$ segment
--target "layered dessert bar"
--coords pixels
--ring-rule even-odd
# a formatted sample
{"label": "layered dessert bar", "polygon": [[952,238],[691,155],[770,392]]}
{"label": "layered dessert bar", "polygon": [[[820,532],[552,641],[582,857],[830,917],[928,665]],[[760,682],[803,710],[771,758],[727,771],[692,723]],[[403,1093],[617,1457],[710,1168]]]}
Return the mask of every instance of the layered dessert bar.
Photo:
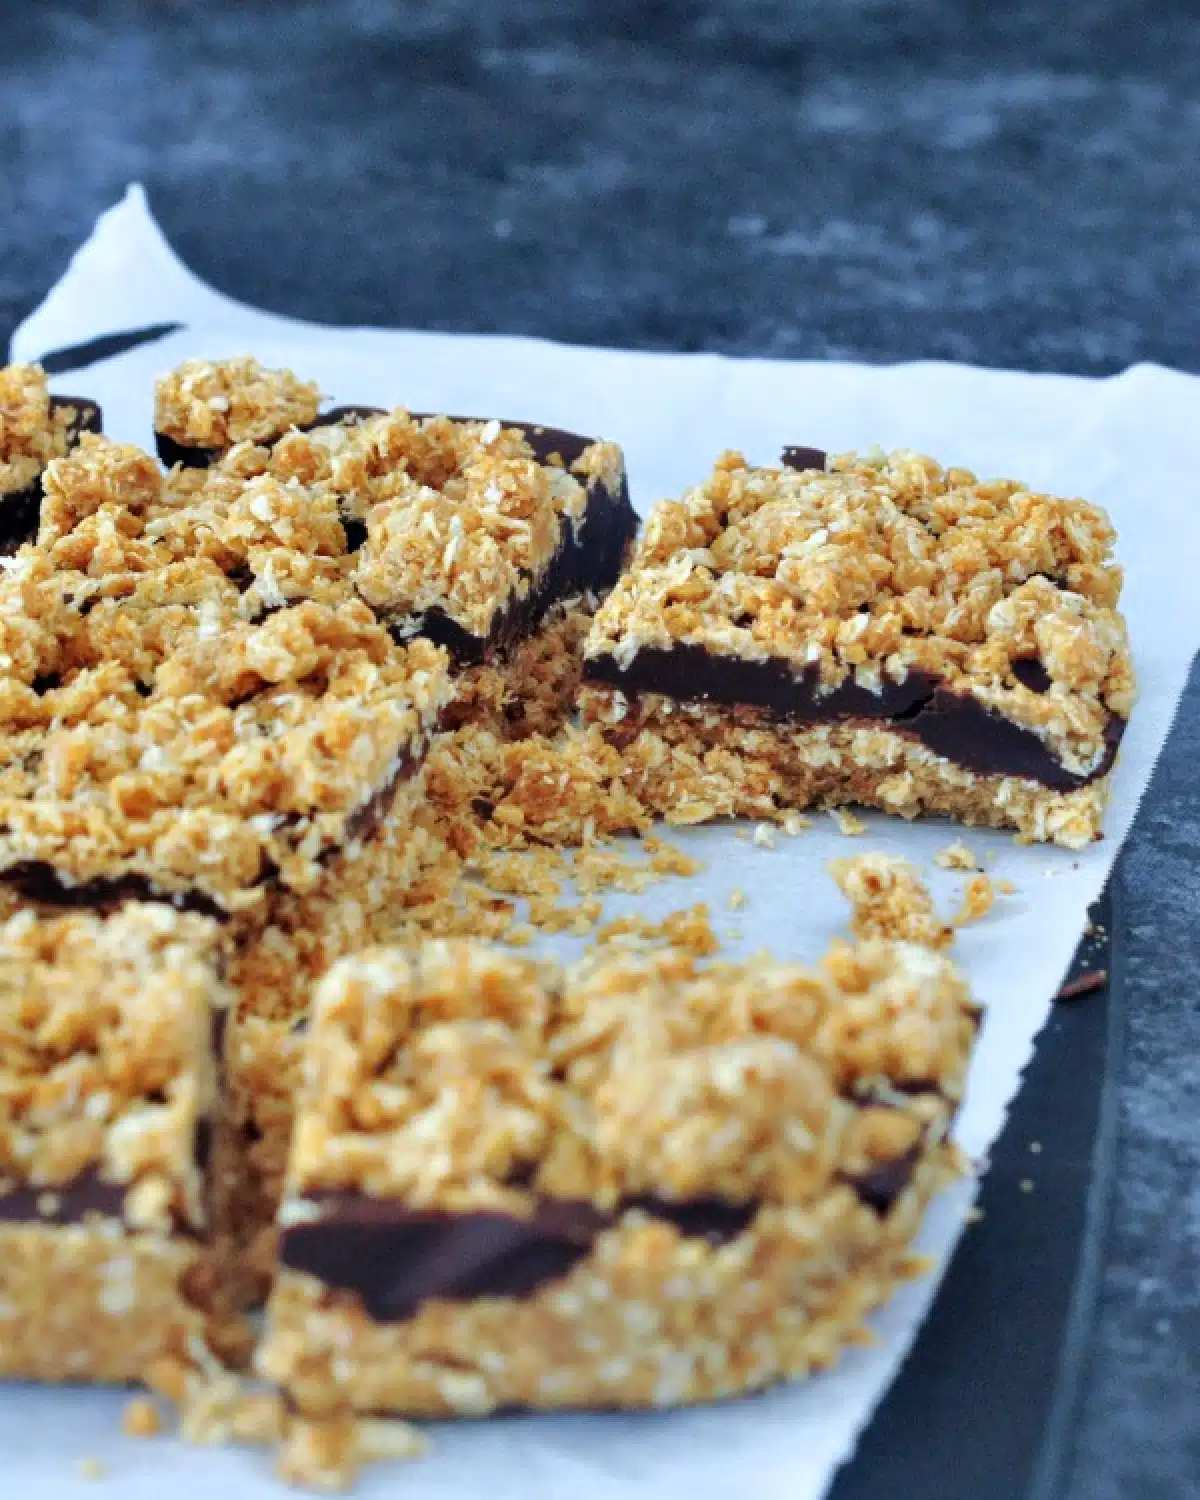
{"label": "layered dessert bar", "polygon": [[243,356],[221,361],[190,359],[156,382],[154,420],[156,446],[159,457],[165,465],[206,468],[238,444],[269,444],[293,429],[315,421],[322,399],[317,384],[299,380],[290,370],[266,370],[253,357]]}
{"label": "layered dessert bar", "polygon": [[780,808],[857,803],[901,814],[938,813],[1077,848],[1100,835],[1109,775],[1134,699],[1133,661],[1118,603],[1122,574],[1111,558],[1115,535],[1104,512],[1087,502],[1041,494],[1008,480],[984,481],[911,452],[826,457],[816,449],[790,449],[779,468],[752,468],[738,454],[725,455],[706,482],[652,513],[632,565],[597,613],[585,650],[583,710],[623,753],[630,787],[650,809],[681,823],[728,815],[771,816]]}
{"label": "layered dessert bar", "polygon": [[37,365],[14,365],[0,368],[0,554],[10,554],[37,534],[43,492],[42,477],[49,463],[71,451],[84,432],[100,432],[103,418],[98,404],[82,398],[51,396],[44,372]]}
{"label": "layered dessert bar", "polygon": [[36,899],[91,905],[147,896],[223,916],[259,908],[269,887],[312,888],[336,853],[364,842],[386,812],[398,819],[420,800],[419,771],[449,693],[445,654],[424,640],[400,647],[365,604],[355,599],[300,599],[290,608],[264,612],[253,596],[254,568],[322,561],[299,530],[323,525],[291,491],[292,512],[270,510],[260,492],[237,494],[225,511],[184,506],[165,490],[157,464],[138,449],[93,438],[50,466],[38,547],[26,550],[0,581],[0,877]]}
{"label": "layered dessert bar", "polygon": [[280,1268],[257,1364],[301,1414],[480,1415],[507,1408],[664,1407],[731,1396],[832,1363],[844,1342],[861,1337],[863,1316],[920,1267],[909,1246],[930,1195],[953,1175],[958,1158],[947,1138],[977,1026],[977,1012],[953,966],[924,948],[876,942],[834,950],[818,969],[764,960],[702,968],[677,949],[651,955],[611,949],[567,972],[461,941],[365,953],[339,961],[320,984],[307,1037],[302,1087],[280,1220]]}
{"label": "layered dessert bar", "polygon": [[[538,663],[562,656],[560,642],[573,635],[572,604],[606,592],[621,570],[637,526],[618,445],[531,423],[424,415],[347,405],[316,414],[317,392],[287,371],[267,371],[245,358],[217,364],[190,362],[159,382],[156,418],[160,456],[216,470],[206,488],[215,495],[230,481],[268,476],[334,505],[351,559],[338,572],[348,590],[366,602],[401,641],[419,635],[446,647],[459,668],[489,665],[494,671],[460,684],[463,701],[475,711],[496,692],[511,705],[510,720],[524,717],[518,701],[529,676],[511,658],[544,627],[551,635]],[[277,581],[278,604],[291,595],[287,579]],[[194,493],[205,481],[185,477],[177,482]],[[575,679],[564,669],[556,680],[573,688]],[[547,672],[541,671],[539,704],[546,696]],[[557,692],[560,717],[569,693]]]}
{"label": "layered dessert bar", "polygon": [[217,1092],[215,1042],[226,996],[220,977],[216,924],[160,906],[129,906],[107,919],[81,912],[45,919],[28,910],[0,925],[0,1376],[55,1381],[127,1381],[137,1379],[156,1356],[182,1352],[208,1328],[211,1275],[205,1172]]}

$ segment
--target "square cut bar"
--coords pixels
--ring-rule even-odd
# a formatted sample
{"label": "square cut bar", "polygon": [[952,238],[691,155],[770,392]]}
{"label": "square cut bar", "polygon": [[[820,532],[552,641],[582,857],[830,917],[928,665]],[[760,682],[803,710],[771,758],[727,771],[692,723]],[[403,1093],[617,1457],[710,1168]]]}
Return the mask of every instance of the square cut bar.
{"label": "square cut bar", "polygon": [[10,554],[37,535],[43,491],[42,478],[48,464],[72,450],[84,432],[99,433],[103,422],[100,406],[84,398],[50,396],[44,372],[37,365],[16,365],[0,368],[0,555]]}
{"label": "square cut bar", "polygon": [[321,562],[312,535],[322,524],[304,496],[282,489],[276,511],[234,486],[224,509],[185,503],[167,490],[156,462],[138,449],[87,436],[74,453],[49,465],[38,545],[24,549],[0,580],[0,876],[34,898],[90,905],[143,895],[221,915],[257,909],[272,883],[303,890],[317,883],[329,858],[365,839],[389,807],[397,819],[419,800],[419,771],[450,691],[446,654],[423,640],[400,647],[361,600],[325,595],[266,612],[254,597],[248,555],[268,570],[273,560]]}
{"label": "square cut bar", "polygon": [[909,1246],[930,1195],[956,1172],[958,1155],[946,1139],[976,1031],[977,1012],[952,965],[923,948],[877,942],[833,950],[819,969],[764,960],[700,968],[683,953],[610,951],[568,972],[463,942],[431,943],[419,950],[372,950],[334,965],[320,986],[310,1028],[281,1222],[279,1271],[257,1365],[304,1414],[478,1415],[508,1408],[664,1407],[737,1395],[833,1362],[844,1342],[861,1337],[863,1316],[920,1267]]}
{"label": "square cut bar", "polygon": [[131,1381],[157,1356],[183,1351],[207,1330],[208,1220],[204,1174],[217,1095],[215,1038],[227,995],[218,975],[218,928],[209,920],[158,905],[132,905],[108,919],[81,912],[44,919],[27,910],[0,926],[0,1376],[56,1381]]}
{"label": "square cut bar", "polygon": [[502,655],[531,634],[555,605],[608,590],[617,577],[636,530],[621,451],[616,444],[526,422],[413,414],[361,406],[341,406],[318,416],[316,387],[302,384],[290,371],[265,371],[251,359],[210,365],[192,361],[159,382],[156,411],[160,457],[243,477],[268,475],[284,484],[296,483],[334,502],[353,561],[340,570],[347,587],[368,603],[402,640],[418,634],[445,646],[460,666],[473,666]]}
{"label": "square cut bar", "polygon": [[631,788],[651,809],[684,824],[727,815],[770,816],[783,807],[858,803],[901,814],[940,813],[1076,848],[1100,835],[1110,769],[1135,696],[1133,670],[1124,621],[1116,609],[1122,576],[1110,557],[1115,534],[1104,512],[1086,502],[1036,493],[1010,480],[985,481],[911,452],[826,458],[816,449],[789,449],[781,468],[751,468],[737,453],[723,456],[708,481],[652,512],[633,563],[596,616],[585,650],[583,709],[623,753]]}

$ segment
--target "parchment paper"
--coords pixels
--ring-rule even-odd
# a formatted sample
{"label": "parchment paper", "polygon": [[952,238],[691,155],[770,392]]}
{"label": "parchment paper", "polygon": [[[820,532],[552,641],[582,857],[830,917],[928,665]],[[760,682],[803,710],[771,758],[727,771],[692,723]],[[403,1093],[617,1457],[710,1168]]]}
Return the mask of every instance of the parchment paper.
{"label": "parchment paper", "polygon": [[[185,357],[253,352],[265,365],[290,365],[337,400],[525,418],[614,438],[625,446],[638,510],[703,478],[720,448],[737,447],[757,462],[776,462],[782,445],[913,447],[985,475],[1010,475],[1051,491],[1084,495],[1109,507],[1128,579],[1123,600],[1136,652],[1141,695],[1121,752],[1104,840],[1082,852],[1017,847],[1008,836],[969,831],[964,837],[994,876],[1017,886],[984,921],[962,933],[957,953],[988,1013],[957,1138],[979,1160],[998,1134],[1092,900],[1100,893],[1170,726],[1200,634],[1200,501],[1193,478],[1200,379],[1145,365],[1104,381],[923,363],[886,367],[620,352],[509,338],[327,328],[263,314],[212,291],[175,259],[137,186],[101,220],[65,276],[13,338],[12,357],[22,360],[122,330],[180,321],[180,332],[54,380],[55,389],[100,400],[109,434],[151,447],[152,379]],[[817,1500],[895,1374],[935,1291],[940,1273],[904,1291],[875,1318],[876,1347],[849,1351],[832,1373],[716,1409],[641,1416],[523,1417],[436,1427],[434,1456],[416,1465],[376,1467],[361,1482],[362,1495],[448,1500],[484,1492],[496,1500],[759,1496],[759,1500]],[[781,956],[815,959],[845,924],[846,908],[823,868],[828,858],[876,848],[904,854],[926,868],[946,910],[956,905],[963,877],[933,868],[933,855],[960,835],[954,825],[867,818],[867,834],[849,840],[823,815],[804,833],[762,849],[731,827],[697,829],[675,840],[708,862],[703,876],[658,885],[638,901],[614,897],[609,908],[659,914],[706,899],[733,952],[767,948]],[[183,1449],[170,1439],[136,1443],[118,1433],[124,1393],[0,1387],[0,1492],[33,1500],[71,1500],[104,1492],[76,1474],[78,1459],[100,1457],[121,1500],[256,1500],[281,1493],[263,1452]],[[933,1204],[920,1242],[944,1270],[974,1192],[966,1182]],[[733,888],[746,891],[745,911],[728,909]]]}

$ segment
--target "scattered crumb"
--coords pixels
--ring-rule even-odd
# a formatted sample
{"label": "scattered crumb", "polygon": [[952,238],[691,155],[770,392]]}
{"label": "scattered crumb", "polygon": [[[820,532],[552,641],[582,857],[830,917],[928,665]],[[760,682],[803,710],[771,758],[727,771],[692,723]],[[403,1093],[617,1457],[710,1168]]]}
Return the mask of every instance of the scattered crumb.
{"label": "scattered crumb", "polygon": [[659,944],[700,957],[710,956],[719,951],[720,943],[711,925],[709,910],[704,902],[672,913],[662,922],[656,924],[634,915],[618,918],[596,931],[595,947],[608,943],[619,942],[638,947]]}
{"label": "scattered crumb", "polygon": [[785,814],[782,824],[783,830],[789,837],[795,837],[811,827],[811,819],[796,811],[789,811]]}
{"label": "scattered crumb", "polygon": [[387,1459],[416,1459],[428,1452],[428,1442],[417,1428],[400,1419],[364,1418],[339,1415],[322,1419],[291,1418],[279,1455],[278,1474],[289,1484],[330,1492],[346,1489],[352,1485],[362,1464]]}
{"label": "scattered crumb", "polygon": [[774,828],[770,824],[761,823],[756,826],[753,836],[753,843],[757,846],[771,850],[775,848],[776,837]]}
{"label": "scattered crumb", "polygon": [[832,817],[842,835],[849,837],[865,834],[867,826],[865,822],[855,814],[846,808],[837,808],[832,810]]}
{"label": "scattered crumb", "polygon": [[746,903],[746,899],[745,892],[740,888],[735,888],[728,894],[728,904],[731,910],[740,910],[744,908]]}
{"label": "scattered crumb", "polygon": [[856,857],[829,861],[828,871],[852,906],[851,933],[858,938],[876,937],[917,943],[937,949],[947,948],[953,942],[954,928],[937,916],[931,896],[916,867],[908,861],[877,852],[871,852]]}
{"label": "scattered crumb", "polygon": [[1021,1192],[1028,1194],[1033,1192],[1035,1187],[1033,1179],[1027,1178],[1023,1178],[1019,1184]]}
{"label": "scattered crumb", "polygon": [[529,946],[534,940],[536,934],[534,928],[527,923],[510,930],[504,940],[507,945],[514,947],[522,947]]}
{"label": "scattered crumb", "polygon": [[1017,887],[1011,880],[1005,879],[999,879],[994,882],[994,886],[997,893],[1005,895],[1011,895],[1016,893]]}
{"label": "scattered crumb", "polygon": [[1029,1150],[1033,1155],[1041,1154],[1043,1148],[1042,1143],[1038,1140],[1034,1140],[1029,1143]]}
{"label": "scattered crumb", "polygon": [[164,1356],[154,1361],[143,1375],[148,1388],[172,1402],[180,1413],[180,1436],[189,1443],[208,1447],[227,1443],[269,1444],[282,1440],[286,1415],[282,1397],[274,1391],[266,1390],[223,1366],[208,1350],[198,1346],[191,1349],[192,1361],[179,1356]]}
{"label": "scattered crumb", "polygon": [[80,1460],[77,1467],[80,1477],[88,1481],[97,1481],[104,1478],[108,1472],[108,1465],[98,1457],[86,1457]]}
{"label": "scattered crumb", "polygon": [[943,868],[954,870],[969,871],[979,870],[981,866],[977,856],[962,841],[957,841],[938,852],[935,856],[935,863]]}
{"label": "scattered crumb", "polygon": [[122,1416],[122,1430],[128,1436],[145,1439],[157,1435],[161,1430],[161,1417],[157,1408],[147,1397],[135,1397],[126,1404]]}
{"label": "scattered crumb", "polygon": [[703,862],[688,855],[676,846],[656,837],[646,837],[643,841],[643,847],[650,856],[650,867],[656,874],[689,877],[701,873],[704,868]]}
{"label": "scattered crumb", "polygon": [[954,925],[960,927],[980,919],[992,908],[995,896],[995,888],[988,874],[980,872],[972,876],[967,882],[964,889],[961,904],[953,920]]}

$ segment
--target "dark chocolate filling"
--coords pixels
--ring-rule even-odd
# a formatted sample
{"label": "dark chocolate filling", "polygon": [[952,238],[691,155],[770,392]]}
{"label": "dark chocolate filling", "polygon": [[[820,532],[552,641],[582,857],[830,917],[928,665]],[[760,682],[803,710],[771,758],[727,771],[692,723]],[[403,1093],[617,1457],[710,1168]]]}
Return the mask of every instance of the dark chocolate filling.
{"label": "dark chocolate filling", "polygon": [[853,1189],[861,1201],[881,1216],[886,1215],[899,1197],[908,1187],[923,1150],[922,1142],[918,1141],[907,1152],[896,1158],[876,1164],[866,1172],[857,1174],[841,1174],[841,1180]]}
{"label": "dark chocolate filling", "polygon": [[[35,539],[40,525],[40,510],[43,493],[42,477],[40,473],[27,485],[18,490],[0,494],[0,555],[11,555],[23,545]],[[66,438],[68,451],[75,447],[84,432],[100,433],[102,429],[102,410],[95,402],[81,398],[51,396],[50,401],[51,410],[72,406],[76,411],[76,420],[67,431]]]}
{"label": "dark chocolate filling", "polygon": [[824,471],[827,457],[825,451],[813,447],[797,446],[787,446],[782,451],[782,462],[784,467],[798,471],[817,470]]}
{"label": "dark chocolate filling", "polygon": [[820,694],[818,669],[807,666],[799,676],[780,660],[751,661],[709,652],[699,646],[680,644],[670,649],[642,648],[626,668],[609,655],[588,659],[584,665],[584,682],[615,687],[629,695],[656,693],[681,701],[703,701],[758,709],[787,724],[813,724],[860,719],[881,721],[965,769],[983,775],[1002,775],[1034,780],[1054,790],[1072,790],[1104,776],[1112,766],[1126,722],[1112,714],[1105,729],[1106,750],[1094,771],[1080,776],[1064,768],[1038,736],[989,709],[967,694],[954,693],[928,673],[910,672],[903,683],[885,681],[879,695],[848,681],[831,692]]}
{"label": "dark chocolate filling", "polygon": [[[488,1297],[523,1298],[566,1276],[590,1252],[599,1235],[619,1222],[623,1212],[635,1208],[676,1227],[682,1235],[718,1246],[728,1243],[749,1228],[760,1206],[757,1202],[735,1204],[712,1196],[679,1203],[648,1195],[627,1198],[613,1211],[599,1211],[586,1202],[539,1197],[528,1220],[494,1212],[451,1213],[410,1210],[399,1202],[372,1198],[350,1191],[321,1191],[306,1196],[325,1213],[321,1219],[284,1227],[278,1240],[281,1265],[312,1275],[328,1287],[354,1292],[375,1322],[401,1321],[414,1315],[425,1300],[460,1300]],[[909,1184],[921,1151],[919,1143],[903,1156],[844,1180],[872,1210],[884,1215]]]}
{"label": "dark chocolate filling", "polygon": [[223,920],[229,915],[216,900],[199,891],[170,893],[157,889],[145,877],[130,875],[113,878],[99,878],[77,883],[65,883],[52,865],[38,861],[21,861],[0,872],[0,880],[14,888],[28,900],[65,907],[85,907],[100,911],[114,909],[129,901],[157,902],[171,905],[177,909]]}
{"label": "dark chocolate filling", "polygon": [[315,1276],[328,1287],[356,1292],[370,1316],[380,1323],[410,1318],[427,1299],[468,1300],[485,1297],[522,1298],[563,1277],[590,1252],[599,1234],[616,1224],[625,1210],[635,1207],[675,1225],[684,1234],[720,1246],[744,1231],[756,1215],[758,1204],[737,1205],[712,1198],[677,1204],[653,1197],[630,1198],[613,1212],[600,1212],[585,1202],[540,1198],[528,1220],[500,1213],[446,1213],[410,1210],[398,1202],[369,1198],[353,1192],[322,1192],[307,1196],[328,1213],[322,1220],[289,1226],[281,1231],[279,1249],[281,1264]]}

